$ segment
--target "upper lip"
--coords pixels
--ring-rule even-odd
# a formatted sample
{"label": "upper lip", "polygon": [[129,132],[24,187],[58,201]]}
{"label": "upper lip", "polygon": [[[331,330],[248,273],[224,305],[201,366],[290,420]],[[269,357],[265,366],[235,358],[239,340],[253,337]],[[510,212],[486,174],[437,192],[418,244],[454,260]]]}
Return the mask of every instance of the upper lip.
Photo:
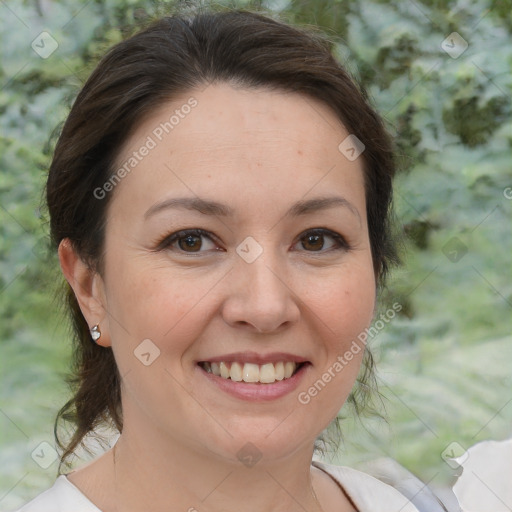
{"label": "upper lip", "polygon": [[274,352],[266,354],[261,354],[250,351],[243,352],[236,352],[219,356],[205,358],[198,361],[199,362],[214,362],[218,363],[223,362],[238,362],[251,363],[261,365],[268,363],[287,362],[293,362],[297,363],[308,362],[308,360],[301,356],[283,352]]}

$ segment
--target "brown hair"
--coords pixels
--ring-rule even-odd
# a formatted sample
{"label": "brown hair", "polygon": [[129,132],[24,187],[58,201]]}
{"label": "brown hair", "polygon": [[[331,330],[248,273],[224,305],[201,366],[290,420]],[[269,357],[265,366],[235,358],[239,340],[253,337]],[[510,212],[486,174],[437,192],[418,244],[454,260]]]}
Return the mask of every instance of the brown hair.
{"label": "brown hair", "polygon": [[[95,271],[102,272],[105,214],[111,193],[101,200],[92,192],[104,184],[114,172],[114,163],[122,144],[143,118],[177,95],[206,84],[223,81],[247,88],[262,87],[305,94],[329,106],[352,135],[356,135],[366,146],[363,155],[368,226],[375,273],[381,286],[391,264],[397,261],[396,250],[390,230],[392,180],[395,170],[391,141],[379,116],[370,105],[365,93],[332,56],[329,39],[310,27],[293,27],[271,15],[240,9],[214,12],[210,9],[190,15],[175,15],[159,19],[140,32],[111,48],[93,72],[78,95],[60,135],[49,172],[46,189],[52,241],[56,248],[64,238],[69,238],[76,252]],[[112,350],[94,344],[71,287],[67,286],[67,300],[72,319],[75,338],[72,375],[69,380],[74,394],[58,413],[54,430],[58,445],[63,450],[61,466],[82,442],[86,435],[106,421],[122,432],[123,424],[119,375]],[[368,397],[375,379],[371,353],[366,350],[363,370],[349,399],[359,409]],[[58,428],[63,419],[74,426],[72,437],[64,443],[60,438]]]}

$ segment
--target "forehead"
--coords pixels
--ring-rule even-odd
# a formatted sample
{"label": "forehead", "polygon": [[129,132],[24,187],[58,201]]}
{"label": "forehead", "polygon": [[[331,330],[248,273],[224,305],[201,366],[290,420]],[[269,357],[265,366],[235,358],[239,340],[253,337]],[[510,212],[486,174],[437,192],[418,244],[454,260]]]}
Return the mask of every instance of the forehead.
{"label": "forehead", "polygon": [[[301,149],[300,154],[305,150],[317,150],[323,154],[327,145],[331,145],[331,149],[336,149],[340,133],[347,133],[345,128],[327,105],[302,94],[264,88],[235,88],[226,82],[208,86],[202,90],[182,96],[181,100],[174,100],[173,105],[180,112],[193,96],[197,104],[180,124],[193,128],[199,143],[194,150],[201,152],[215,150],[222,152],[223,148],[217,146],[220,141],[230,146],[233,142],[241,141],[243,135],[252,136],[254,142],[264,142],[270,146],[275,145],[282,151]],[[260,147],[245,138],[246,146],[256,152]],[[325,139],[329,131],[333,136]],[[179,138],[179,130],[173,130]]]}
{"label": "forehead", "polygon": [[[259,89],[236,88],[224,82],[184,93],[170,102],[163,104],[137,126],[122,148],[116,163],[116,168],[127,167],[130,175],[114,191],[118,196],[124,188],[130,196],[136,194],[139,201],[153,201],[172,191],[198,196],[225,193],[225,200],[235,201],[255,194],[263,189],[269,207],[293,195],[297,199],[307,195],[309,190],[324,194],[337,187],[350,195],[364,196],[361,158],[351,162],[338,149],[349,133],[329,107],[319,101],[298,93]],[[134,164],[132,169],[126,162]]]}

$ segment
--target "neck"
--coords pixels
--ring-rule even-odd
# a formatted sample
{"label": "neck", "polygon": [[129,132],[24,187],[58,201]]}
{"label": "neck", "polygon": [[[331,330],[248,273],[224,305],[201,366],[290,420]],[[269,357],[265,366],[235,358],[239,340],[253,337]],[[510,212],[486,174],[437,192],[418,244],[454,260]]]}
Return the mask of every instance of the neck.
{"label": "neck", "polygon": [[194,512],[211,511],[240,512],[258,512],[262,510],[280,512],[323,512],[315,494],[311,474],[312,447],[303,447],[283,460],[267,461],[263,458],[252,465],[250,460],[246,465],[239,461],[226,460],[213,453],[188,445],[182,440],[176,440],[155,432],[150,434],[141,429],[133,430],[125,428],[114,449],[114,481],[116,512],[129,512],[150,509],[154,512],[169,512],[169,505],[172,504],[172,510]]}

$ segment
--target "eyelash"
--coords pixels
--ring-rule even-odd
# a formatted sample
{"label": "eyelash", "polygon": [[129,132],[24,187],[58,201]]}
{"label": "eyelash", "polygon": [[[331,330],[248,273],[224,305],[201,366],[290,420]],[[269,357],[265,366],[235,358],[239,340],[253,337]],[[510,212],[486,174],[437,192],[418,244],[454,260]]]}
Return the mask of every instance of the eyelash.
{"label": "eyelash", "polygon": [[[316,228],[304,232],[302,237],[299,238],[299,241],[310,236],[318,235],[329,236],[336,242],[337,246],[329,249],[326,251],[305,251],[314,254],[318,253],[321,254],[329,252],[343,250],[347,252],[352,248],[343,236],[330,230],[323,228]],[[208,238],[215,243],[215,238],[207,231],[200,229],[190,229],[186,230],[183,230],[167,235],[157,243],[156,251],[167,249],[174,243],[191,235],[199,237],[203,236]],[[195,251],[190,252],[179,250],[180,254],[186,254],[195,255],[205,251]]]}

